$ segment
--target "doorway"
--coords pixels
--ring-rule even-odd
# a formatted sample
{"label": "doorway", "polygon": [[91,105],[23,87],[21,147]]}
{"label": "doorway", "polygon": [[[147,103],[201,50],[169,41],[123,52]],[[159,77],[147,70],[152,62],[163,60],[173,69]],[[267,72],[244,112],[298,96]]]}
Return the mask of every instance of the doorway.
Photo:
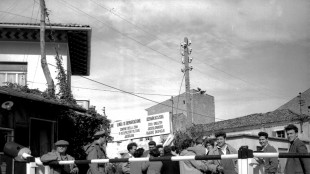
{"label": "doorway", "polygon": [[55,125],[56,121],[40,119],[36,118],[30,118],[30,148],[33,156],[35,157],[39,157],[46,153],[51,151],[53,147],[54,140],[55,134]]}

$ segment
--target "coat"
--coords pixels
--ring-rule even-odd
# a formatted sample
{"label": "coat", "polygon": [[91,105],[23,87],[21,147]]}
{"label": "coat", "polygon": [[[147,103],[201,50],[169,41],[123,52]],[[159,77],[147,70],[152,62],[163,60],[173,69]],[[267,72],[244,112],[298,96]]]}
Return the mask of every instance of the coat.
{"label": "coat", "polygon": [[[208,170],[212,170],[212,169],[208,167],[210,166],[202,161],[198,160],[188,160],[186,161],[181,161],[179,162],[180,168],[180,174],[202,174],[202,172],[207,172]],[[186,149],[181,152],[180,156],[194,156],[197,154],[193,151],[191,151]],[[213,168],[213,171],[217,169],[215,168]]]}
{"label": "coat", "polygon": [[[125,174],[129,174],[130,172],[130,162],[124,162],[126,163],[121,163],[123,173]],[[123,158],[130,158],[134,157],[130,154],[129,153],[125,154]]]}
{"label": "coat", "polygon": [[[286,174],[310,174],[310,159],[308,158],[287,158],[287,160],[284,172]],[[291,144],[289,149],[289,153],[308,153],[308,151],[306,145],[298,138],[296,138]]]}
{"label": "coat", "polygon": [[[101,148],[99,144],[94,143],[92,144],[85,147],[85,148],[87,156],[87,160],[98,159],[105,159],[107,158],[105,150]],[[90,167],[88,171],[87,170],[87,174],[105,174],[106,172],[106,168],[105,170],[106,165],[104,164],[100,164],[96,163],[94,164],[89,164]]]}
{"label": "coat", "polygon": [[153,162],[145,161],[147,162],[143,162],[142,165],[142,169],[144,172],[145,170],[147,174],[161,174],[161,170],[162,166],[163,165],[161,161],[151,161]]}
{"label": "coat", "polygon": [[[47,163],[53,161],[66,161],[73,160],[75,159],[71,156],[67,154],[62,159],[58,151],[53,151],[46,154],[45,154],[41,157],[41,161],[44,163]],[[62,174],[71,173],[69,172],[76,168],[77,168],[76,164],[72,164],[68,165],[50,165],[50,174]]]}
{"label": "coat", "polygon": [[[271,173],[275,173],[277,172],[278,164],[278,158],[264,158],[263,157],[264,161],[265,174]],[[277,153],[276,149],[272,146],[269,144],[267,144],[265,148],[264,147],[263,152],[270,153]]]}
{"label": "coat", "polygon": [[[237,159],[224,159],[220,160],[208,160],[208,163],[212,169],[217,167],[219,165],[223,167],[224,169],[224,174],[238,174],[238,168]],[[233,147],[228,144],[227,143],[227,148],[226,150],[227,154],[237,154],[237,152]],[[218,148],[215,147],[215,148],[208,152],[208,155],[219,155],[221,154],[218,149]],[[214,170],[211,172],[216,173],[217,173],[215,169],[215,172]]]}
{"label": "coat", "polygon": [[[179,163],[178,161],[162,161],[163,165],[161,169],[161,174],[180,174],[180,170]],[[170,154],[165,154],[161,157],[171,157],[174,155]]]}

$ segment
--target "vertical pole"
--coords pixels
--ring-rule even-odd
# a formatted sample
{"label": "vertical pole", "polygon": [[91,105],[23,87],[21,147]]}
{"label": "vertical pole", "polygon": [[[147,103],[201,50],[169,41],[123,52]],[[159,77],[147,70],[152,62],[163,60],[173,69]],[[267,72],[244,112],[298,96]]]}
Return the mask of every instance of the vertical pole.
{"label": "vertical pole", "polygon": [[190,87],[189,70],[190,72],[189,64],[189,60],[188,39],[186,36],[184,39],[185,44],[184,47],[184,64],[185,68],[184,69],[185,77],[186,101],[187,119],[187,127],[189,127],[191,126],[193,122],[192,121],[192,116],[190,96]]}
{"label": "vertical pole", "polygon": [[40,0],[40,8],[41,12],[40,25],[40,43],[41,61],[41,66],[48,85],[48,94],[52,97],[54,98],[55,91],[54,86],[54,82],[51,76],[51,74],[48,67],[46,57],[45,40],[45,23],[46,11],[45,2],[44,0]]}
{"label": "vertical pole", "polygon": [[171,110],[172,110],[170,118],[170,134],[174,135],[173,134],[174,132],[173,131],[173,113],[174,115],[173,110],[173,104],[174,106],[173,96],[171,96],[172,105],[170,106],[172,106]]}

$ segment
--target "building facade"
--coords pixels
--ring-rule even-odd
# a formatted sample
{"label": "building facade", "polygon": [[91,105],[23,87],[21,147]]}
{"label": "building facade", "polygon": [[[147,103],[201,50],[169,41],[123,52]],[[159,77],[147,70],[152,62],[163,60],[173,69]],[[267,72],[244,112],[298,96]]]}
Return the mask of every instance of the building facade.
{"label": "building facade", "polygon": [[[210,95],[201,92],[194,89],[192,89],[190,93],[192,111],[191,115],[186,118],[190,119],[193,124],[205,124],[210,123],[215,121],[215,110],[214,97]],[[186,93],[184,93],[169,99],[151,107],[146,109],[148,115],[151,115],[166,112],[171,112],[173,115],[183,113],[181,114],[187,115],[186,108]]]}

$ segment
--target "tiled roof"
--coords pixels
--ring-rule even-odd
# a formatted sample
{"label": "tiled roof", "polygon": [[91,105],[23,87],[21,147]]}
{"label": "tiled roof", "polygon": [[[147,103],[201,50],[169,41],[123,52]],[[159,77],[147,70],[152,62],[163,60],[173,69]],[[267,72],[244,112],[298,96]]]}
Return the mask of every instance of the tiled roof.
{"label": "tiled roof", "polygon": [[76,106],[72,105],[65,104],[53,99],[47,99],[42,96],[36,94],[28,93],[24,92],[9,88],[10,87],[1,87],[0,85],[0,95],[8,95],[13,96],[18,98],[22,98],[28,100],[36,101],[44,103],[48,103],[51,104],[65,107],[78,111],[82,112],[86,112],[86,110],[77,105]]}
{"label": "tiled roof", "polygon": [[195,129],[198,130],[205,132],[211,132],[223,130],[234,129],[244,129],[251,128],[259,126],[261,127],[266,126],[270,124],[282,123],[298,121],[303,120],[310,120],[310,117],[305,115],[299,115],[287,109],[283,109],[285,110],[276,110],[272,112],[262,113],[253,114],[228,120],[215,122],[207,124],[199,125],[195,125]]}

